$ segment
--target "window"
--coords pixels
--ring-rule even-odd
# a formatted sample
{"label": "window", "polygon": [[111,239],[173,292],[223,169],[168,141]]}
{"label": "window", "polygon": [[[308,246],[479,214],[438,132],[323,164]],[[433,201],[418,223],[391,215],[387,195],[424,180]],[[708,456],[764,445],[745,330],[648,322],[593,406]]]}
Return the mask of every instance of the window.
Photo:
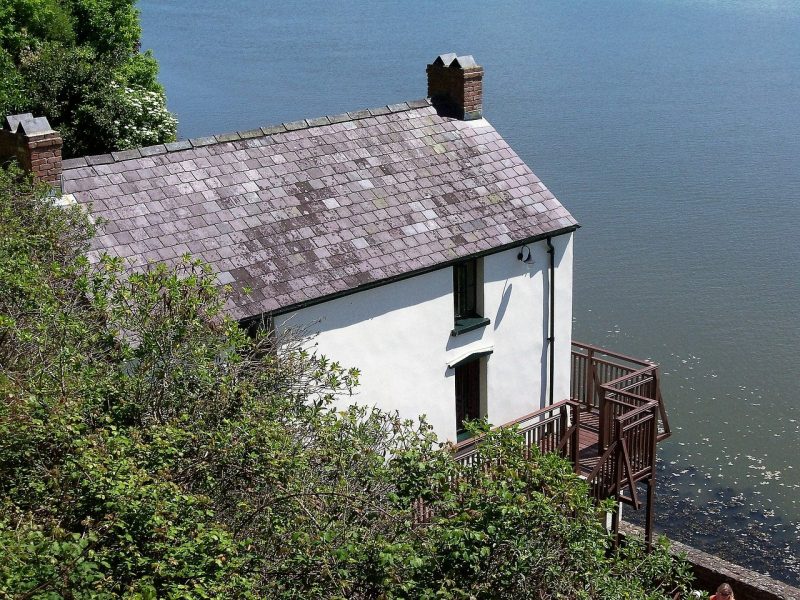
{"label": "window", "polygon": [[457,441],[461,441],[468,437],[464,424],[467,421],[475,420],[486,416],[485,389],[486,358],[477,358],[455,366],[455,394]]}
{"label": "window", "polygon": [[480,361],[476,360],[455,368],[456,404],[456,423],[458,440],[460,441],[465,437],[464,422],[480,418]]}
{"label": "window", "polygon": [[241,321],[240,324],[247,334],[253,340],[259,340],[251,348],[252,355],[259,358],[269,355],[276,356],[280,343],[275,321],[275,315],[265,313],[255,318],[245,321]]}
{"label": "window", "polygon": [[478,317],[477,296],[477,261],[472,260],[454,265],[453,269],[454,281],[454,304],[455,320],[457,324],[459,320]]}
{"label": "window", "polygon": [[482,308],[482,263],[476,259],[459,263],[453,266],[454,320],[455,327],[450,334],[454,336],[488,325],[491,321],[481,316]]}

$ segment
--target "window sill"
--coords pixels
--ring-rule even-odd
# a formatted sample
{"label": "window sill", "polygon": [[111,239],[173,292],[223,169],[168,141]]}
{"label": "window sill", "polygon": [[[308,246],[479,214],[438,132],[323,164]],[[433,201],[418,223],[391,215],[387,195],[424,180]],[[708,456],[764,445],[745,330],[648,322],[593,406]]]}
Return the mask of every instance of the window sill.
{"label": "window sill", "polygon": [[465,430],[461,430],[457,431],[457,443],[459,443],[472,438],[473,436],[472,434]]}
{"label": "window sill", "polygon": [[469,318],[461,319],[456,322],[455,326],[451,332],[451,336],[455,337],[468,332],[485,327],[490,324],[490,319],[482,317]]}

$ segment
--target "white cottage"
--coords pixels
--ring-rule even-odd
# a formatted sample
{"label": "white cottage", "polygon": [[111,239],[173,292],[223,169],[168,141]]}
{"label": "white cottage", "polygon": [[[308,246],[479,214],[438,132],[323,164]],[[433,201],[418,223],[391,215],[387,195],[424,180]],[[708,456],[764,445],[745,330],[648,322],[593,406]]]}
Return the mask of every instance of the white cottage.
{"label": "white cottage", "polygon": [[[104,223],[92,250],[124,256],[133,267],[152,261],[174,261],[187,252],[210,263],[235,293],[227,309],[242,322],[270,317],[277,327],[310,325],[317,332],[317,351],[363,371],[356,401],[373,404],[411,418],[425,413],[442,440],[457,440],[465,420],[483,416],[497,425],[569,396],[572,287],[572,235],[578,224],[482,115],[482,68],[470,57],[447,54],[428,65],[428,99],[157,146],[63,161],[62,191],[88,206]],[[9,118],[3,139],[29,146],[29,167],[42,163],[34,153],[55,150],[30,142],[32,136],[47,134],[51,147],[61,141],[40,119],[19,115]]]}
{"label": "white cottage", "polygon": [[[567,455],[590,483],[593,494],[640,506],[635,482],[647,482],[647,536],[651,537],[656,443],[670,434],[654,364],[571,341],[574,219],[482,115],[482,68],[470,57],[446,53],[427,66],[428,95],[426,99],[203,138],[61,161],[61,139],[45,119],[26,114],[8,117],[0,135],[0,161],[12,157],[75,201],[88,205],[103,224],[91,252],[118,254],[134,268],[152,261],[172,262],[189,253],[211,264],[234,292],[226,309],[245,326],[268,318],[276,327],[311,326],[319,352],[363,371],[357,401],[397,411],[406,418],[425,414],[442,440],[459,440],[465,420],[483,416],[498,426],[529,415],[520,429],[528,444]],[[471,441],[458,446],[459,456],[468,461]]]}

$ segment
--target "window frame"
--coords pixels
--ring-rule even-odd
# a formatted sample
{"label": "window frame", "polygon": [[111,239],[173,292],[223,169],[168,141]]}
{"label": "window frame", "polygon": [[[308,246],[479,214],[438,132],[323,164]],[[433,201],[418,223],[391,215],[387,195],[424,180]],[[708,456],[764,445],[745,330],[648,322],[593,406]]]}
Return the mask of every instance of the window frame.
{"label": "window frame", "polygon": [[453,366],[455,379],[454,384],[454,399],[456,434],[456,439],[458,443],[470,437],[463,425],[464,421],[471,421],[487,417],[487,360],[492,351],[475,354]]}
{"label": "window frame", "polygon": [[478,303],[478,267],[476,259],[470,259],[453,265],[454,321],[457,325],[459,321],[467,319],[480,317]]}
{"label": "window frame", "polygon": [[450,333],[454,337],[486,326],[490,323],[489,319],[482,316],[483,308],[483,260],[476,258],[453,264],[453,301],[454,327]]}
{"label": "window frame", "polygon": [[456,431],[458,442],[466,437],[466,430],[463,423],[481,418],[480,401],[481,371],[480,358],[458,366],[455,370],[455,403]]}

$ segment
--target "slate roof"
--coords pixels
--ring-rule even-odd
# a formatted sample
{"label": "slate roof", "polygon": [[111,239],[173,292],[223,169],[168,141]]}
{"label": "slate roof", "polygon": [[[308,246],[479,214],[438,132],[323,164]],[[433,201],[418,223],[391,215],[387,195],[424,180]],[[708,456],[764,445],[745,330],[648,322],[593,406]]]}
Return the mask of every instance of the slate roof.
{"label": "slate roof", "polygon": [[219,273],[219,282],[233,286],[234,294],[227,309],[239,319],[300,305],[427,270],[551,234],[562,233],[578,227],[574,219],[485,119],[462,121],[439,116],[427,100],[290,123],[261,129],[64,161],[62,189],[81,203],[91,203],[92,213],[105,221],[93,243],[92,256],[105,252],[126,258],[133,269],[154,261],[176,261],[187,252],[210,263]]}

